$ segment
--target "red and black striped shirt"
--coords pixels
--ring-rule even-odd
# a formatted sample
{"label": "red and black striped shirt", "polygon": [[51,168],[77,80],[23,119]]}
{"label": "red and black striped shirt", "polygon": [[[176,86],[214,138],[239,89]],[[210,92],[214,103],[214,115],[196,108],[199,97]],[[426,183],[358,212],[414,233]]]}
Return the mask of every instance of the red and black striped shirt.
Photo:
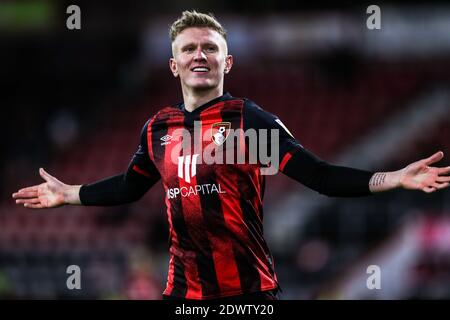
{"label": "red and black striped shirt", "polygon": [[[279,159],[282,167],[290,156],[289,151],[300,146],[285,129],[276,117],[264,111],[248,99],[235,98],[227,93],[189,112],[183,108],[183,104],[169,106],[162,109],[146,123],[142,132],[141,143],[130,164],[134,171],[148,177],[160,175],[166,192],[167,213],[170,229],[170,258],[167,285],[163,294],[191,299],[204,299],[230,296],[274,289],[278,287],[273,259],[263,235],[263,211],[262,204],[264,188],[264,177],[261,173],[261,163],[250,163],[247,147],[243,135],[236,135],[242,144],[235,143],[230,149],[223,141],[214,141],[214,127],[224,126],[222,139],[227,137],[224,129],[269,129],[273,128],[280,129]],[[191,147],[181,147],[184,138],[177,133],[182,129],[194,136],[195,120],[201,133],[195,138],[190,140]],[[246,152],[246,163],[225,163],[227,153],[231,151],[235,154]],[[200,158],[208,152],[214,156],[223,155],[223,164],[217,163],[208,164]],[[195,153],[200,143],[204,151]]]}
{"label": "red and black striped shirt", "polygon": [[[273,259],[263,236],[263,217],[262,200],[264,192],[264,170],[274,167],[293,179],[322,194],[330,196],[351,197],[370,195],[369,182],[373,172],[328,164],[304,148],[296,141],[278,118],[260,108],[250,100],[237,98],[225,94],[188,113],[181,104],[165,107],[148,121],[142,130],[140,144],[130,163],[126,172],[89,184],[82,185],[80,189],[80,200],[83,205],[117,205],[137,201],[161,178],[165,189],[168,219],[170,227],[170,258],[167,285],[164,295],[176,298],[209,299],[252,293],[278,288]],[[251,137],[246,134],[253,130],[256,135],[257,152],[252,148]],[[237,156],[244,154],[244,161]],[[228,143],[233,140],[241,143]]]}

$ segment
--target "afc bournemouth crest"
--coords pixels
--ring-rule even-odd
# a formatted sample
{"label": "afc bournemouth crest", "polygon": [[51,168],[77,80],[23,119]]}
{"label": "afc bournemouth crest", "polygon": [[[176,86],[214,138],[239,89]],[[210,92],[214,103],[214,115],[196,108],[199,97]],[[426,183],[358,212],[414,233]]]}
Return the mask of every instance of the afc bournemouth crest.
{"label": "afc bournemouth crest", "polygon": [[227,138],[229,134],[231,126],[231,122],[217,122],[219,123],[214,123],[212,126],[212,139],[215,144],[219,146],[222,145]]}

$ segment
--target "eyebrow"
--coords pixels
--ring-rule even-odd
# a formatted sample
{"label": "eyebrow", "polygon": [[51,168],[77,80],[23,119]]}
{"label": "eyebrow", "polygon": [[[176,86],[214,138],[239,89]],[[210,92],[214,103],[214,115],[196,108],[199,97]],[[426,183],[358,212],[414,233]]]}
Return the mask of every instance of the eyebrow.
{"label": "eyebrow", "polygon": [[[220,47],[216,44],[212,42],[208,42],[210,41],[203,43],[200,45],[205,46],[213,46],[217,48],[218,48]],[[188,47],[192,46],[196,46],[196,44],[192,42],[187,44],[186,44],[181,47],[181,51],[182,50]]]}

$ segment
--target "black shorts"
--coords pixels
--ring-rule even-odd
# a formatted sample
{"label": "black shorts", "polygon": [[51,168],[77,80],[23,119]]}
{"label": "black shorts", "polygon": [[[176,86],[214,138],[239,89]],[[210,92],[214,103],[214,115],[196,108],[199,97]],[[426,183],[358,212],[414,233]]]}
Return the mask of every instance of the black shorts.
{"label": "black shorts", "polygon": [[[273,290],[255,292],[253,293],[244,294],[219,298],[209,299],[207,300],[216,301],[249,300],[279,300],[279,289],[271,289]],[[163,295],[163,300],[174,300],[178,301],[185,300],[196,301],[193,299],[189,299],[177,297],[167,296],[169,295]]]}

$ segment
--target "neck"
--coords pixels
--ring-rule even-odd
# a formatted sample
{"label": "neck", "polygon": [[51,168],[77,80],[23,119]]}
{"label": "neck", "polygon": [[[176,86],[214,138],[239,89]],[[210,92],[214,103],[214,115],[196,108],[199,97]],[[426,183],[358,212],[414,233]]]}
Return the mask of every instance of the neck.
{"label": "neck", "polygon": [[214,99],[223,95],[223,87],[217,87],[212,89],[206,90],[185,90],[183,87],[183,97],[185,109],[190,112],[194,111],[198,107]]}

